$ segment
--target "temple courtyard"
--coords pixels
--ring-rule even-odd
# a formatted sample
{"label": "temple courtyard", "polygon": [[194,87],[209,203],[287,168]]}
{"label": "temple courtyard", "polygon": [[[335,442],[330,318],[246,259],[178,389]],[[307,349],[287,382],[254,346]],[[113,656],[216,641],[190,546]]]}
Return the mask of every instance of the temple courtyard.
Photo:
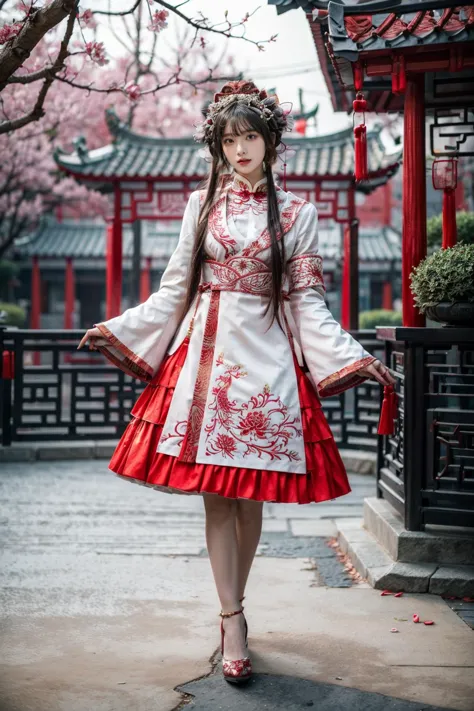
{"label": "temple courtyard", "polygon": [[[218,604],[205,547],[202,497],[169,495],[125,482],[107,471],[107,460],[2,462],[2,575],[1,708],[10,711],[126,711],[170,711],[185,708],[204,711],[318,708],[325,711],[344,709],[410,711],[450,709],[473,711],[474,642],[468,617],[456,613],[442,597],[426,594],[383,595],[347,571],[334,543],[339,525],[361,527],[363,498],[374,494],[375,480],[369,475],[351,474],[352,493],[340,500],[309,506],[265,504],[263,537],[245,595],[250,647],[255,673],[247,687],[232,687],[221,678],[220,667]],[[413,614],[419,615],[421,623],[413,624]]]}

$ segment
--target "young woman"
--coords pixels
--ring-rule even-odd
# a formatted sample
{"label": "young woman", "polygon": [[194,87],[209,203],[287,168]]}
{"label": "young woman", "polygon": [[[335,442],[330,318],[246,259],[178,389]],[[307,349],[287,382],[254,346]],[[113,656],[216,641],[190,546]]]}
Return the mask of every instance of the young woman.
{"label": "young woman", "polygon": [[[163,491],[203,495],[206,517],[206,541],[221,607],[223,674],[228,681],[241,682],[250,679],[251,669],[242,603],[247,580],[261,534],[263,501],[303,503],[335,499],[351,491],[346,473],[318,398],[331,396],[373,377],[385,386],[395,382],[388,369],[339,326],[325,306],[321,258],[318,254],[316,207],[275,185],[272,169],[284,130],[290,130],[289,119],[276,98],[246,81],[228,83],[214,98],[196,138],[208,145],[213,162],[204,188],[191,193],[184,215],[179,243],[162,278],[160,289],[143,303],[87,331],[79,346],[88,342],[123,370],[148,384],[132,410],[132,418],[112,458],[109,468],[119,476]],[[310,376],[302,370],[303,356]]]}

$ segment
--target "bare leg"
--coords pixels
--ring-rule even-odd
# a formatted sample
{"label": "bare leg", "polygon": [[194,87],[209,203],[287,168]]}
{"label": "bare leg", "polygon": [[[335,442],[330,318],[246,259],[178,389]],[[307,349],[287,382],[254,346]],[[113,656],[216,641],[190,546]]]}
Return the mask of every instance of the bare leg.
{"label": "bare leg", "polygon": [[[203,494],[206,517],[206,535],[207,547],[219,599],[224,613],[240,609],[239,598],[239,565],[236,517],[237,513],[237,501],[215,495],[209,495]],[[225,648],[224,652],[227,659],[240,659],[246,656],[246,650],[244,642],[244,620],[242,614],[224,619],[225,641]]]}
{"label": "bare leg", "polygon": [[239,592],[239,599],[243,597],[248,577],[261,535],[262,525],[263,502],[239,499],[237,503],[236,529],[237,533],[238,548]]}

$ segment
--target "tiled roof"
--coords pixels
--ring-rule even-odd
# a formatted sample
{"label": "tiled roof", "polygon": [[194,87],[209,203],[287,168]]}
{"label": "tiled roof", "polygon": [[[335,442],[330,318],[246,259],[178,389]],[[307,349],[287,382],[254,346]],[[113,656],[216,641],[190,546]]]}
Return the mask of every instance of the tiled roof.
{"label": "tiled roof", "polygon": [[[36,256],[49,259],[54,258],[62,259],[69,257],[80,259],[105,259],[105,228],[104,224],[85,221],[59,223],[51,219],[29,237],[16,241],[15,249],[22,258]],[[361,228],[359,238],[359,257],[362,262],[385,262],[389,260],[401,261],[401,238],[399,233],[390,228]],[[142,221],[142,248],[141,252],[143,257],[152,257],[156,266],[165,267],[177,244],[180,226],[164,231],[157,229],[157,223],[152,221]],[[341,256],[341,230],[335,223],[327,224],[322,223],[319,230],[320,252],[323,258],[331,262],[337,262]],[[132,258],[133,240],[131,228],[125,226],[123,236],[123,258]]]}
{"label": "tiled roof", "polygon": [[[330,93],[334,109],[350,111],[352,102],[349,90],[353,88],[352,64],[358,60],[360,52],[366,58],[368,53],[377,52],[382,56],[398,50],[408,51],[412,48],[416,53],[437,49],[446,51],[454,45],[474,41],[474,6],[461,6],[453,0],[368,0],[361,2],[354,0],[342,0],[327,2],[323,0],[267,0],[270,5],[275,5],[279,14],[292,9],[301,8],[307,13],[320,64]],[[390,70],[387,76],[379,75],[365,78],[364,91],[370,110],[381,111],[403,111],[403,96],[391,91]]]}
{"label": "tiled roof", "polygon": [[[174,139],[149,137],[137,134],[118,122],[113,114],[108,112],[109,124],[115,140],[112,144],[99,149],[88,151],[82,143],[78,143],[76,152],[72,154],[56,153],[55,158],[63,169],[84,180],[112,181],[116,179],[199,180],[207,174],[208,164],[204,158],[203,147],[191,138]],[[314,137],[284,137],[287,148],[287,179],[317,176],[322,179],[333,176],[352,178],[354,162],[352,129],[348,128],[332,134]],[[387,155],[380,134],[380,127],[368,133],[368,153],[371,158],[369,171],[377,174],[387,170],[390,176],[401,155]],[[282,168],[279,162],[276,169],[280,172]],[[359,189],[370,188],[370,184]]]}

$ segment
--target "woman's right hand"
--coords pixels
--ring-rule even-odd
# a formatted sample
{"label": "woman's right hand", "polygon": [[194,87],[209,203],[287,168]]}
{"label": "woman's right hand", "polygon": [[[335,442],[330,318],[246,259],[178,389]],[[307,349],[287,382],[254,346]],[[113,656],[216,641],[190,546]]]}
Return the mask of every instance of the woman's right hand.
{"label": "woman's right hand", "polygon": [[102,336],[101,331],[96,327],[90,328],[92,329],[87,330],[85,334],[81,340],[77,348],[78,349],[82,348],[89,339],[90,341],[89,346],[90,350],[96,350],[94,343],[94,339]]}

